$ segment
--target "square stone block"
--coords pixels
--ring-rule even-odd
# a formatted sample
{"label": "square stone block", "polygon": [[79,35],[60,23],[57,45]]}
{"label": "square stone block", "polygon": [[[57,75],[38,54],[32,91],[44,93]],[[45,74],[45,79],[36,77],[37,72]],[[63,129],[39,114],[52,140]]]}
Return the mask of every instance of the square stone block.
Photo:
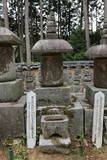
{"label": "square stone block", "polygon": [[83,134],[84,123],[84,119],[83,115],[84,117],[83,113],[83,109],[80,103],[79,102],[75,102],[77,103],[74,103],[74,107],[69,109],[66,111],[66,115],[68,116],[69,120],[69,128],[70,134],[71,136],[74,135],[72,136],[79,134]]}
{"label": "square stone block", "polygon": [[94,99],[95,93],[99,92],[100,91],[104,93],[105,97],[105,107],[107,107],[107,89],[99,88],[97,88],[91,85],[86,85],[86,97],[90,105],[91,104],[93,107],[94,105]]}
{"label": "square stone block", "polygon": [[0,83],[0,102],[13,102],[18,100],[23,94],[24,93],[23,84],[22,80],[19,79],[14,81],[4,82]]}
{"label": "square stone block", "polygon": [[66,138],[58,138],[60,137],[56,138],[56,137],[52,139],[53,138],[49,139],[45,139],[42,134],[40,137],[39,143],[39,147],[42,152],[51,154],[55,153],[68,154],[70,153],[70,148],[71,142],[70,137]]}
{"label": "square stone block", "polygon": [[10,137],[10,138],[19,137],[23,135],[24,133],[25,135],[25,119],[24,115],[25,109],[25,98],[23,97],[22,96],[20,100],[16,102],[6,103],[0,103],[0,139],[2,139]]}
{"label": "square stone block", "polygon": [[44,115],[43,117],[42,115],[41,122],[41,127],[44,138],[48,139],[49,138],[53,136],[53,135],[57,135],[62,137],[63,138],[67,138],[69,136],[68,129],[68,120],[67,116],[63,115]]}
{"label": "square stone block", "polygon": [[70,103],[70,87],[45,87],[47,88],[40,87],[42,88],[37,88],[33,91],[36,93],[37,97],[37,104],[38,106],[51,105],[70,105],[71,101]]}

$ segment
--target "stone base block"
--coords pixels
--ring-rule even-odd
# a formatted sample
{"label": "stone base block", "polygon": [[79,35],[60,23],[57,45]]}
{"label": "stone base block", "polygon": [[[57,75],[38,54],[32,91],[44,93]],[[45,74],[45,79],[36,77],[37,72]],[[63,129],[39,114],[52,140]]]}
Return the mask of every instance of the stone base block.
{"label": "stone base block", "polygon": [[0,83],[0,102],[12,102],[16,101],[22,96],[24,92],[22,80],[18,79],[18,80],[6,82]]}
{"label": "stone base block", "polygon": [[25,120],[24,116],[25,108],[24,110],[25,104],[25,98],[23,95],[19,101],[10,103],[0,103],[0,139],[8,138],[8,137],[10,138],[19,137],[23,135],[24,133],[25,135]]}
{"label": "stone base block", "polygon": [[68,129],[68,120],[67,116],[63,115],[44,115],[43,117],[42,115],[41,122],[41,127],[44,138],[48,139],[48,138],[52,137],[52,136],[57,134],[58,135],[62,137],[63,138],[67,138],[69,136]]}
{"label": "stone base block", "polygon": [[80,103],[79,102],[75,102],[74,105],[74,107],[72,108],[67,109],[65,114],[68,116],[69,120],[69,131],[71,132],[69,132],[71,136],[73,135],[74,136],[78,134],[83,134],[84,123],[84,119],[83,115],[84,117],[83,113],[83,109]]}
{"label": "stone base block", "polygon": [[43,135],[40,136],[39,144],[40,150],[45,153],[51,154],[55,153],[68,154],[70,153],[70,148],[71,142],[70,137],[63,139],[65,138],[61,138],[57,137],[59,138],[54,137],[50,139],[44,139]]}
{"label": "stone base block", "polygon": [[95,93],[99,92],[100,91],[104,93],[105,97],[105,107],[107,107],[107,89],[99,88],[97,88],[93,86],[87,85],[86,88],[86,97],[90,105],[91,104],[93,107],[94,105],[94,99]]}
{"label": "stone base block", "polygon": [[36,93],[37,97],[37,104],[38,106],[53,105],[70,105],[70,87],[45,87],[47,88],[43,87],[45,88],[37,88],[33,91]]}

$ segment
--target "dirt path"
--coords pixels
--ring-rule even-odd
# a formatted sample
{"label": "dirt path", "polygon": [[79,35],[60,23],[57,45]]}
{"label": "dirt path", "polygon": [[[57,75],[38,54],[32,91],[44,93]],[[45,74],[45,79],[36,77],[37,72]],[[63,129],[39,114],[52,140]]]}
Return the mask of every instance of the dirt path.
{"label": "dirt path", "polygon": [[[94,148],[94,149],[89,152],[87,152],[86,156],[85,156],[82,158],[80,157],[78,153],[71,153],[70,155],[54,154],[45,154],[40,152],[38,147],[33,150],[31,150],[29,151],[28,160],[107,160],[107,146],[103,147],[102,149],[98,150]],[[7,150],[3,148],[0,148],[0,160],[8,160],[7,155]]]}
{"label": "dirt path", "polygon": [[0,147],[0,160],[7,160],[7,154],[5,149]]}
{"label": "dirt path", "polygon": [[35,149],[31,151],[30,150],[29,157],[28,156],[29,160],[107,160],[107,146],[105,147],[104,147],[100,150],[96,150],[96,149],[86,155],[86,156],[82,158],[78,155],[80,154],[61,155],[59,154],[52,154],[52,155],[41,153],[38,148]]}

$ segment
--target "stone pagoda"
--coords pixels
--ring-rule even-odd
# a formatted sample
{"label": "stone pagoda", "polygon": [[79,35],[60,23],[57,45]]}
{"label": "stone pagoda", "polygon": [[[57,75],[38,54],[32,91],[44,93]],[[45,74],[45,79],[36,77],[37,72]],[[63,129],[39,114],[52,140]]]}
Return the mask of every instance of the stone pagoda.
{"label": "stone pagoda", "polygon": [[86,56],[93,58],[92,57],[94,58],[94,86],[88,86],[87,84],[86,91],[86,97],[91,105],[94,105],[94,96],[96,92],[101,91],[105,94],[105,106],[107,106],[107,1],[105,0],[104,18],[104,26],[103,33],[101,41],[101,44],[96,46],[91,47],[86,53]]}
{"label": "stone pagoda", "polygon": [[21,42],[21,40],[12,32],[8,29],[4,27],[0,27],[0,138],[4,138],[21,136],[24,132],[24,107],[25,103],[21,98],[24,92],[22,80],[18,79],[17,81],[16,77],[16,69],[13,54],[13,45],[19,45]]}
{"label": "stone pagoda", "polygon": [[36,88],[35,93],[36,91],[37,97],[37,105],[39,100],[39,105],[43,105],[44,102],[46,102],[46,104],[53,104],[51,103],[58,104],[65,104],[69,105],[70,103],[70,88],[68,87],[64,87],[63,84],[63,59],[62,54],[64,53],[68,53],[72,51],[72,47],[71,46],[67,41],[60,39],[58,39],[56,32],[56,24],[54,14],[55,13],[51,12],[48,18],[47,24],[47,28],[46,39],[44,40],[40,40],[33,46],[32,51],[35,55],[36,54],[40,55],[41,59],[41,88]]}

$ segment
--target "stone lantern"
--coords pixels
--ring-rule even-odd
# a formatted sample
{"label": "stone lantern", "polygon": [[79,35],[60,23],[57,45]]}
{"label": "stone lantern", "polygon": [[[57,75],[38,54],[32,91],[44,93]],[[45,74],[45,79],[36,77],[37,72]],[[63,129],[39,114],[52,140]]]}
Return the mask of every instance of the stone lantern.
{"label": "stone lantern", "polygon": [[94,46],[89,49],[86,54],[88,57],[93,57],[94,59],[94,80],[93,78],[94,82],[94,86],[100,88],[105,88],[106,90],[107,86],[107,46],[106,44],[102,44],[100,45]]}
{"label": "stone lantern", "polygon": [[0,139],[6,138],[10,137],[10,138],[23,136],[21,135],[24,134],[25,134],[25,126],[24,121],[25,123],[24,117],[25,99],[24,101],[23,95],[24,93],[23,84],[22,80],[18,79],[16,79],[16,69],[13,54],[13,45],[17,45],[21,43],[21,40],[12,32],[8,29],[0,26]]}
{"label": "stone lantern", "polygon": [[13,45],[17,45],[21,43],[20,37],[19,39],[13,32],[12,32],[8,29],[4,27],[0,27],[0,102],[9,102],[18,100],[22,95],[23,93],[23,89],[22,85],[23,85],[21,80],[16,80],[16,69],[13,54]]}
{"label": "stone lantern", "polygon": [[40,55],[41,59],[41,85],[40,87],[36,87],[35,90],[37,97],[37,105],[52,105],[50,104],[59,105],[70,105],[70,87],[68,86],[63,86],[63,61],[62,54],[64,53],[68,53],[72,51],[72,47],[71,46],[67,41],[60,39],[58,39],[56,32],[56,24],[54,14],[55,13],[51,12],[48,18],[47,24],[46,39],[44,40],[40,40],[33,46],[32,51],[35,55],[36,54]]}
{"label": "stone lantern", "polygon": [[46,39],[44,40],[40,40],[33,46],[32,51],[33,53],[38,54],[41,56],[41,86],[46,87],[53,87],[62,86],[63,84],[63,61],[62,54],[64,53],[68,53],[72,51],[72,48],[70,44],[66,41],[61,39],[57,39],[56,28],[56,24],[54,14],[55,13],[51,12],[48,18],[47,26],[47,30]]}
{"label": "stone lantern", "polygon": [[[94,96],[96,92],[101,91],[105,94],[105,98],[107,94],[107,0],[105,0],[104,21],[104,25],[102,37],[101,42],[101,44],[99,45],[94,46],[90,48],[89,49],[86,53],[86,57],[87,56],[91,58],[94,58],[94,77],[93,82],[94,80],[94,86],[87,86],[86,89],[86,97],[93,106],[94,104]],[[105,106],[107,106],[107,101],[105,101]]]}

